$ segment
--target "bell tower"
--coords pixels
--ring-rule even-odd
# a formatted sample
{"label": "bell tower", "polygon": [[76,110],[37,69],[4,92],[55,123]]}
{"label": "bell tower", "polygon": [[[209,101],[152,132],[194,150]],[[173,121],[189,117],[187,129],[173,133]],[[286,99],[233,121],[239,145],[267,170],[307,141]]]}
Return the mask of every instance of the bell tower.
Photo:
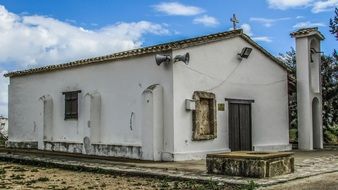
{"label": "bell tower", "polygon": [[322,113],[322,87],[320,71],[321,63],[320,42],[326,38],[318,30],[318,28],[304,28],[292,33],[291,32],[291,37],[295,38],[296,44],[297,90],[297,100],[298,122],[298,148],[304,150],[322,149],[323,147]]}

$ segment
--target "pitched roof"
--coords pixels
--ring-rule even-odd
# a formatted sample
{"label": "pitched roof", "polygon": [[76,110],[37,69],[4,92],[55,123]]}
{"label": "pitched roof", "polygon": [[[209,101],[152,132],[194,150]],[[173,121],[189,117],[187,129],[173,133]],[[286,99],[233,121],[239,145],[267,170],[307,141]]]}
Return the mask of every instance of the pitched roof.
{"label": "pitched roof", "polygon": [[315,35],[321,39],[322,40],[326,39],[325,38],[323,34],[318,30],[318,27],[313,27],[311,28],[302,28],[296,31],[291,33],[291,37],[303,37],[311,35]]}
{"label": "pitched roof", "polygon": [[74,61],[62,64],[51,65],[35,68],[30,69],[11,72],[5,74],[4,77],[14,77],[33,74],[37,73],[48,72],[66,69],[91,64],[98,64],[127,58],[134,57],[146,54],[154,53],[185,48],[189,47],[203,44],[222,40],[232,38],[239,36],[258,49],[264,53],[268,57],[281,66],[285,69],[288,70],[287,66],[281,61],[272,55],[262,47],[255,42],[248,36],[244,34],[242,29],[237,29],[239,30],[235,30],[218,33],[203,36],[171,42],[157,45],[120,52],[103,56],[96,57]]}

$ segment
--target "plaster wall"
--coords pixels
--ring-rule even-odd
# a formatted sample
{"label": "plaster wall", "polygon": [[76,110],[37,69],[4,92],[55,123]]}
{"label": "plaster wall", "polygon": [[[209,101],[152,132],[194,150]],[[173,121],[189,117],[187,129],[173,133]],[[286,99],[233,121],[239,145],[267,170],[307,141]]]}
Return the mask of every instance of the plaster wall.
{"label": "plaster wall", "polygon": [[[230,39],[211,43],[207,45],[197,46],[179,50],[173,52],[173,57],[189,52],[190,56],[190,62],[187,66],[182,62],[175,63],[173,68],[174,80],[174,154],[175,160],[195,159],[199,159],[204,157],[206,153],[224,151],[229,151],[228,122],[228,108],[225,98],[244,99],[254,100],[255,101],[252,105],[252,145],[255,150],[277,150],[290,149],[289,143],[288,124],[288,109],[287,72],[257,49],[239,37]],[[192,112],[185,109],[185,99],[192,99],[193,91],[205,91],[215,93],[217,103],[225,103],[225,111],[217,111],[217,138],[212,140],[196,141],[192,141]],[[252,47],[253,51],[248,59],[239,60],[237,54],[245,47]]]}
{"label": "plaster wall", "polygon": [[[92,142],[100,144],[120,146],[133,146],[138,147],[142,146],[142,138],[147,138],[148,132],[142,129],[142,103],[143,99],[142,94],[148,87],[155,84],[159,84],[163,89],[163,104],[162,108],[164,113],[163,120],[164,131],[163,152],[173,152],[173,109],[172,64],[157,66],[154,59],[154,55],[150,54],[132,59],[126,59],[115,61],[112,63],[106,63],[90,65],[52,72],[10,78],[9,93],[9,141],[14,142],[37,141],[42,144],[39,148],[43,147],[43,130],[46,123],[44,120],[44,106],[52,105],[52,117],[47,124],[47,129],[52,132],[52,136],[45,136],[49,142],[74,143],[81,143],[85,144],[84,137],[92,137]],[[79,118],[76,120],[64,120],[65,102],[62,92],[80,90],[79,96]],[[45,103],[40,98],[48,96],[51,100],[52,104]],[[90,127],[100,130],[100,132],[92,131]],[[142,151],[147,151],[145,146]]]}
{"label": "plaster wall", "polygon": [[[52,72],[10,78],[9,93],[9,141],[13,143],[18,142],[39,142],[38,147],[52,150],[71,151],[66,148],[71,143],[70,149],[91,154],[108,155],[155,160],[185,160],[205,158],[206,153],[225,151],[229,151],[228,124],[228,108],[225,98],[244,99],[254,100],[252,107],[252,142],[254,150],[280,150],[288,148],[288,111],[287,72],[273,61],[240,37],[172,51],[172,57],[190,52],[190,62],[188,66],[181,62],[156,65],[153,54],[101,64],[90,65]],[[225,111],[217,111],[217,138],[212,140],[192,141],[192,112],[185,109],[185,99],[191,99],[194,91],[215,92],[217,103],[225,103]],[[80,90],[79,99],[79,120],[64,120],[64,96],[62,92]],[[253,51],[248,59],[239,60],[237,55],[244,47],[252,47]],[[44,129],[51,131],[46,136]],[[160,84],[159,88],[152,88],[156,84]],[[162,124],[161,117],[163,117],[163,127],[158,128]],[[145,127],[145,122],[153,127]],[[148,129],[154,129],[151,133]],[[148,114],[152,112],[157,114]]]}

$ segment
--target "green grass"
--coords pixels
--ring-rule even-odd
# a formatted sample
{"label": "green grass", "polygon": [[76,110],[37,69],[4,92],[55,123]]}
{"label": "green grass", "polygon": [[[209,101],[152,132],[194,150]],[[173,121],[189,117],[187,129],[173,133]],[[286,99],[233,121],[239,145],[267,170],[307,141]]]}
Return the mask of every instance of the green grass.
{"label": "green grass", "polygon": [[289,136],[290,142],[297,142],[297,129],[290,129],[289,132]]}
{"label": "green grass", "polygon": [[260,186],[257,184],[252,180],[251,180],[247,182],[249,183],[245,185],[243,185],[241,189],[244,190],[254,190],[258,188]]}
{"label": "green grass", "polygon": [[7,171],[3,168],[0,168],[0,175],[7,173],[5,172]]}

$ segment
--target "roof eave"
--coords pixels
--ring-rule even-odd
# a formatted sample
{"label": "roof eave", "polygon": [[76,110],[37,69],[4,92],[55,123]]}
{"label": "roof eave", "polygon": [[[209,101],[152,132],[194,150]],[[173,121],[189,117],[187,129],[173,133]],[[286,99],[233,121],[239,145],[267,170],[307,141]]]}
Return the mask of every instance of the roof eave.
{"label": "roof eave", "polygon": [[5,77],[14,77],[27,75],[39,73],[56,71],[74,67],[92,64],[113,61],[132,57],[154,53],[162,52],[194,46],[221,40],[226,39],[232,38],[243,34],[243,29],[238,29],[240,30],[235,30],[213,34],[198,37],[176,41],[157,45],[142,48],[121,52],[108,55],[75,61],[62,64],[52,65],[31,69],[17,71],[11,72],[4,74]]}
{"label": "roof eave", "polygon": [[253,46],[258,49],[265,55],[273,61],[278,65],[288,72],[291,72],[291,69],[283,62],[274,56],[270,53],[257,43],[253,40],[247,35],[243,33],[241,36],[241,37]]}

